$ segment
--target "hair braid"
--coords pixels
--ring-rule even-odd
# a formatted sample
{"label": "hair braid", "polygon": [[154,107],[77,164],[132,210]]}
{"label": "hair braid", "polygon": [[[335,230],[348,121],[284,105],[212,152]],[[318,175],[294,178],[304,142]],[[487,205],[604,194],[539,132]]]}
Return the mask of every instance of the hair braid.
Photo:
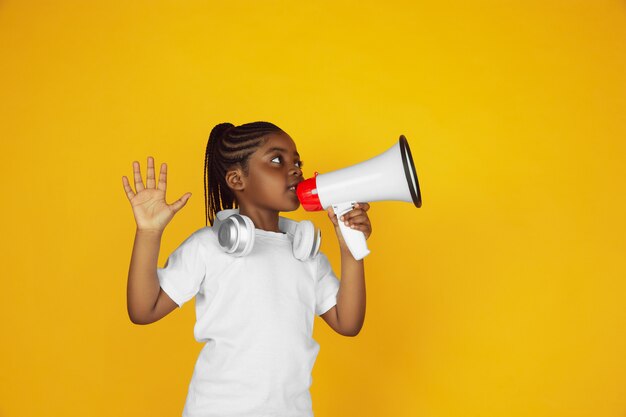
{"label": "hair braid", "polygon": [[224,209],[237,208],[238,204],[234,195],[228,186],[225,179],[226,172],[235,165],[239,165],[243,170],[245,175],[248,176],[248,158],[264,143],[264,136],[270,133],[283,132],[278,126],[268,122],[259,121],[236,126],[230,123],[222,123],[215,126],[210,133],[205,152],[204,177],[205,199],[205,211],[206,223],[213,225],[216,213]]}

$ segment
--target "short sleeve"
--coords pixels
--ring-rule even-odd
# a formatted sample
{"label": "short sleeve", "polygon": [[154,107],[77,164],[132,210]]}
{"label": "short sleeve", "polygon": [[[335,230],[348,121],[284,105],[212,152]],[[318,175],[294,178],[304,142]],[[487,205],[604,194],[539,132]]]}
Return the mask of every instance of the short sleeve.
{"label": "short sleeve", "polygon": [[316,314],[319,316],[325,313],[337,303],[337,295],[340,285],[340,281],[334,273],[326,255],[319,251],[317,258],[316,281],[316,308],[315,306]]}
{"label": "short sleeve", "polygon": [[176,304],[180,307],[196,295],[204,278],[206,270],[201,252],[202,248],[198,233],[194,233],[179,245],[169,256],[163,268],[157,268],[157,274],[161,287]]}

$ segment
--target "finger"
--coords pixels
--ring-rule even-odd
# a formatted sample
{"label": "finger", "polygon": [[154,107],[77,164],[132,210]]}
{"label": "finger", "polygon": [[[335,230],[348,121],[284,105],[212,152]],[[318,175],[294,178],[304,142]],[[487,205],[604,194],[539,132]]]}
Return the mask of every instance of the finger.
{"label": "finger", "polygon": [[348,220],[356,216],[364,214],[364,211],[360,209],[354,209],[342,215],[341,220],[343,221]]}
{"label": "finger", "polygon": [[369,218],[364,214],[363,215],[355,216],[343,222],[346,223],[346,222],[349,224],[363,224],[369,222]]}
{"label": "finger", "polygon": [[126,195],[129,201],[135,196],[135,194],[132,189],[126,176],[123,176],[122,179],[123,184]]}
{"label": "finger", "polygon": [[355,208],[357,208],[357,207],[364,210],[365,211],[369,210],[370,206],[367,202],[360,202],[355,204]]}
{"label": "finger", "polygon": [[329,207],[327,210],[327,213],[329,218],[334,226],[338,227],[338,222],[337,217],[332,208],[333,207]]}
{"label": "finger", "polygon": [[343,224],[349,227],[354,225],[357,226],[371,226],[370,222],[366,220],[364,221],[348,222]]}
{"label": "finger", "polygon": [[140,171],[140,166],[138,162],[134,160],[133,164],[135,188],[137,193],[140,191],[144,190],[144,187]]}
{"label": "finger", "polygon": [[154,159],[150,155],[147,159],[147,175],[146,188],[155,188],[156,183],[155,178],[154,163]]}
{"label": "finger", "polygon": [[162,163],[160,173],[158,187],[157,186],[158,189],[163,191],[164,192],[166,191],[167,179],[167,165],[164,163]]}
{"label": "finger", "polygon": [[356,225],[351,225],[349,226],[351,229],[360,231],[367,235],[369,233],[371,233],[371,230],[369,225],[366,225],[358,224]]}
{"label": "finger", "polygon": [[182,207],[184,207],[186,203],[191,196],[191,193],[187,193],[184,195],[178,200],[169,206],[174,210],[175,213],[179,211]]}

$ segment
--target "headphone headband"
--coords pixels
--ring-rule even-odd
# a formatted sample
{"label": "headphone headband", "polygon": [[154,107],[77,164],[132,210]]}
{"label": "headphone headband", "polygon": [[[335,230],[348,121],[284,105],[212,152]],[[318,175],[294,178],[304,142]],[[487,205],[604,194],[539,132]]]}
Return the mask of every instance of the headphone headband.
{"label": "headphone headband", "polygon": [[[254,224],[250,218],[244,215],[239,215],[239,208],[235,209],[226,209],[216,213],[216,215],[213,227],[217,233],[219,244],[225,252],[237,257],[244,256],[250,253],[254,245],[255,232],[255,228]],[[321,232],[317,230],[312,222],[305,220],[299,222],[279,215],[278,224],[279,230],[294,237],[292,244],[294,256],[298,259],[304,261],[315,257],[319,251],[321,243]]]}

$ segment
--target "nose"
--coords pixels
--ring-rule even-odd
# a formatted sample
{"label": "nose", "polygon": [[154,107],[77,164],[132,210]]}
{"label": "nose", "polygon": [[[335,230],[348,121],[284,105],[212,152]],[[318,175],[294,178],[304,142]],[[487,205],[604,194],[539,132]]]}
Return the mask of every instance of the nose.
{"label": "nose", "polygon": [[302,171],[300,167],[296,166],[295,165],[292,169],[291,167],[289,174],[291,175],[295,175],[299,177],[302,177]]}

